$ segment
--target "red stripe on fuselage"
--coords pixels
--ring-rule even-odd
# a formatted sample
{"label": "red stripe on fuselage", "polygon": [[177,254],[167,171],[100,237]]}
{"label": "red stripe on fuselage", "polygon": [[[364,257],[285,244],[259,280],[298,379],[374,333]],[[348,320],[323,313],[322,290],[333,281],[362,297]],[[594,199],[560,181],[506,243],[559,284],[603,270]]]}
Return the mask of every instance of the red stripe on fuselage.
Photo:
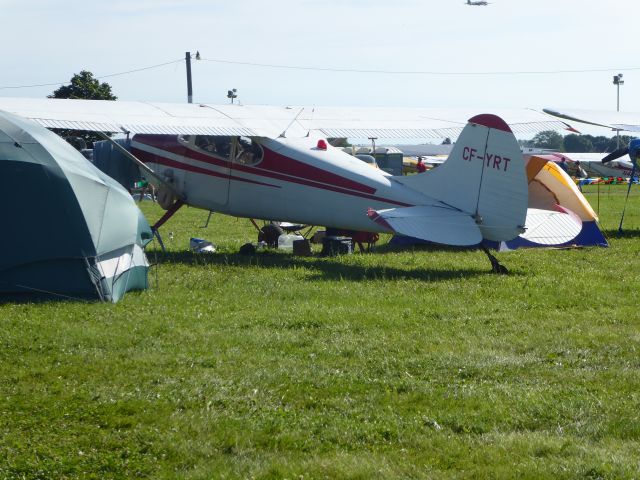
{"label": "red stripe on fuselage", "polygon": [[133,141],[202,162],[218,166],[242,171],[247,173],[290,181],[303,180],[317,184],[335,186],[368,194],[374,194],[377,190],[372,187],[346,178],[342,176],[275,152],[263,146],[264,156],[263,160],[255,166],[243,165],[231,162],[230,160],[211,155],[188,148],[178,142],[177,137],[153,135],[136,135]]}
{"label": "red stripe on fuselage", "polygon": [[[243,182],[275,188],[282,188],[279,186],[252,180],[222,173],[196,166],[163,157],[157,155],[153,155],[143,151],[138,151],[137,156],[145,163],[155,163],[183,170],[201,174],[230,180]],[[153,158],[144,158],[150,156]]]}
{"label": "red stripe on fuselage", "polygon": [[[279,154],[262,146],[264,153],[264,160],[256,167],[236,163],[189,149],[177,142],[177,137],[162,138],[158,135],[136,135],[133,141],[146,145],[200,162],[264,177],[354,196],[392,204],[400,206],[413,206],[407,203],[375,196],[376,189],[363,184],[346,179],[340,176]],[[140,159],[148,163],[153,162],[211,176],[226,177],[226,175],[199,167],[169,159],[134,148],[139,152]],[[316,174],[324,181],[330,178],[336,180],[335,184],[329,184],[313,180],[309,177]],[[231,180],[241,181],[270,186],[274,185],[253,181],[239,177],[231,176]],[[281,164],[288,169],[283,172],[278,168]],[[270,168],[261,168],[265,165]],[[344,186],[349,184],[350,188]]]}
{"label": "red stripe on fuselage", "polygon": [[367,185],[348,179],[340,175],[332,173],[322,169],[294,159],[285,155],[280,154],[263,147],[264,153],[264,159],[259,165],[259,169],[267,170],[274,173],[280,173],[307,180],[343,188],[369,194],[374,194],[376,189]]}

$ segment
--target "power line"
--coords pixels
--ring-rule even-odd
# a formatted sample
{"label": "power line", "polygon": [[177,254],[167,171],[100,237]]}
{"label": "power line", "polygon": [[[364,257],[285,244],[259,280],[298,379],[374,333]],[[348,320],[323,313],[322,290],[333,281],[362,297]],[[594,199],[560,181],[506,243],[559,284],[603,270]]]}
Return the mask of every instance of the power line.
{"label": "power line", "polygon": [[[199,60],[216,63],[257,67],[309,71],[318,71],[342,73],[353,73],[399,75],[461,76],[490,76],[545,75],[587,73],[640,70],[640,67],[619,67],[583,69],[511,71],[437,71],[403,70],[361,69],[338,68],[334,67],[305,66],[237,61],[224,59],[202,58]],[[158,64],[120,72],[94,77],[98,80],[140,72],[186,61],[182,58]],[[0,86],[0,90],[42,87],[64,85],[69,84],[70,81],[10,86]]]}
{"label": "power line", "polygon": [[180,63],[184,61],[184,59],[178,59],[159,64],[127,71],[123,72],[106,75],[101,76],[96,78],[100,79],[123,75],[152,69],[172,64]]}
{"label": "power line", "polygon": [[302,66],[236,61],[221,59],[213,59],[201,58],[202,61],[218,63],[240,65],[258,67],[303,70],[351,73],[384,74],[413,75],[471,76],[478,75],[534,75],[599,72],[622,71],[640,70],[640,67],[614,68],[599,68],[587,69],[536,71],[469,71],[465,72],[461,71],[427,71],[360,69],[337,68],[329,67]]}
{"label": "power line", "polygon": [[[150,66],[142,67],[137,69],[94,77],[95,79],[99,80],[107,78],[129,74],[161,67],[168,65],[173,64],[179,63],[184,61],[184,59],[178,59]],[[70,84],[70,81],[61,82],[38,84],[25,85],[13,86],[1,86],[0,90],[7,89],[14,89],[29,88],[50,86],[54,86]]]}

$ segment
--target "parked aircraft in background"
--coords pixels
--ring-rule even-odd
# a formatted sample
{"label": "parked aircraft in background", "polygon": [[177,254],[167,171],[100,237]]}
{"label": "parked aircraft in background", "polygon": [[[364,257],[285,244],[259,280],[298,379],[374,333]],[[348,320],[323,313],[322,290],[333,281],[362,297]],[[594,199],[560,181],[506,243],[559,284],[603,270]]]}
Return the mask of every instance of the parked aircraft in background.
{"label": "parked aircraft in background", "polygon": [[[544,112],[555,117],[596,126],[604,127],[616,131],[640,132],[640,112],[615,112],[591,110],[567,109],[557,109],[545,108]],[[567,156],[574,157],[581,162],[588,162],[589,167],[605,176],[626,176],[637,175],[640,140],[632,140],[629,146],[620,148],[608,154],[602,154],[599,159],[579,159],[577,154],[567,154]],[[620,158],[629,155],[629,160]]]}
{"label": "parked aircraft in background", "polygon": [[619,131],[640,132],[640,113],[636,112],[619,112],[592,110],[546,108],[542,110],[549,115],[574,122],[578,122],[596,126],[605,127],[615,131]]}
{"label": "parked aircraft in background", "polygon": [[619,158],[628,155],[630,159],[630,163],[632,166],[632,173],[630,175],[638,174],[638,163],[640,160],[640,138],[637,138],[630,141],[629,145],[616,150],[617,151],[612,152],[602,159],[602,164],[620,162]]}
{"label": "parked aircraft in background", "polygon": [[[561,243],[576,237],[582,224],[566,211],[527,209],[528,197],[524,160],[511,128],[502,118],[491,114],[474,115],[464,126],[451,118],[460,118],[460,111],[424,109],[359,109],[284,107],[255,107],[232,105],[158,104],[136,102],[0,98],[0,108],[31,119],[47,127],[84,130],[133,133],[130,156],[160,189],[167,212],[156,228],[184,204],[241,217],[272,219],[360,231],[396,233],[446,245],[482,247],[489,257],[494,271],[503,273],[504,269],[483,245],[485,241],[501,242],[528,235],[525,223],[528,215],[535,219],[535,236],[544,231]],[[442,138],[454,136],[461,130],[460,136],[447,161],[427,174],[408,176],[391,176],[329,145],[326,137]],[[506,115],[513,119],[513,128],[536,130],[565,126],[540,113],[528,110],[514,110]]]}
{"label": "parked aircraft in background", "polygon": [[467,0],[467,5],[476,6],[486,6],[490,3],[484,0],[479,0],[475,1],[471,0]]}
{"label": "parked aircraft in background", "polygon": [[[640,132],[640,113],[634,112],[615,112],[584,110],[558,109],[544,109],[545,113],[561,118],[592,125],[605,127],[617,131]],[[628,145],[608,154],[599,161],[603,166],[598,168],[611,168],[615,170],[621,169],[623,173],[619,176],[630,177],[625,203],[622,212],[618,230],[618,234],[622,233],[624,217],[629,196],[634,179],[638,177],[640,157],[640,138],[634,138]],[[592,162],[591,167],[595,166],[598,162]],[[628,156],[629,160],[622,158]]]}
{"label": "parked aircraft in background", "polygon": [[581,176],[577,170],[578,166],[584,170],[588,177],[629,177],[632,171],[633,165],[631,161],[619,158],[603,163],[603,159],[607,157],[608,153],[589,153],[555,152],[542,155],[542,156],[560,164],[564,158],[567,165],[568,173],[577,177]]}

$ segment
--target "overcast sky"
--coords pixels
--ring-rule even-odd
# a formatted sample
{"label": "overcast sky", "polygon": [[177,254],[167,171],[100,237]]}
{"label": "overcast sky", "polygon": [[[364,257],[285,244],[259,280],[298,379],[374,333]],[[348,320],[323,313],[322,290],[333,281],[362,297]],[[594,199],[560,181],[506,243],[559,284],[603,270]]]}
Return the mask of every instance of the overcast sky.
{"label": "overcast sky", "polygon": [[[409,106],[532,107],[564,107],[616,110],[616,89],[611,76],[623,72],[625,84],[621,88],[621,110],[640,111],[640,44],[637,17],[640,7],[639,0],[494,0],[486,7],[467,6],[463,0],[279,0],[270,2],[254,0],[66,0],[0,0],[3,67],[0,73],[0,96],[44,97],[58,87],[54,85],[32,88],[6,88],[10,87],[63,82],[85,68],[98,77],[176,61],[161,67],[105,78],[120,99],[179,102],[186,101],[185,51],[200,52],[203,59],[192,63],[195,102],[227,103],[226,90],[237,87],[239,99],[246,104],[271,104]],[[338,70],[383,71],[390,73],[343,72]],[[279,68],[245,64],[262,64],[304,68]]]}

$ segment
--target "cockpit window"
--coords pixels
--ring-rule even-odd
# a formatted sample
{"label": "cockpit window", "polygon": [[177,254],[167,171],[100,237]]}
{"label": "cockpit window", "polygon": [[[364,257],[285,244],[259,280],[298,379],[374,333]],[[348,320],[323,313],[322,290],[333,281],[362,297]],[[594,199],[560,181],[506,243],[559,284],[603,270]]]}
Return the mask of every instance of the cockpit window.
{"label": "cockpit window", "polygon": [[217,155],[218,155],[226,159],[230,159],[232,147],[232,142],[233,138],[229,136],[216,136],[212,138],[214,143]]}
{"label": "cockpit window", "polygon": [[238,137],[237,142],[235,161],[240,164],[247,165],[255,165],[261,161],[263,157],[263,149],[259,144],[248,137]]}
{"label": "cockpit window", "polygon": [[[231,155],[232,137],[224,136],[196,135],[193,144],[195,148],[204,152],[228,159]],[[189,136],[184,136],[185,141],[189,144]]]}
{"label": "cockpit window", "polygon": [[195,137],[195,146],[200,149],[211,153],[215,152],[215,145],[213,141],[213,137],[211,136],[199,135]]}

